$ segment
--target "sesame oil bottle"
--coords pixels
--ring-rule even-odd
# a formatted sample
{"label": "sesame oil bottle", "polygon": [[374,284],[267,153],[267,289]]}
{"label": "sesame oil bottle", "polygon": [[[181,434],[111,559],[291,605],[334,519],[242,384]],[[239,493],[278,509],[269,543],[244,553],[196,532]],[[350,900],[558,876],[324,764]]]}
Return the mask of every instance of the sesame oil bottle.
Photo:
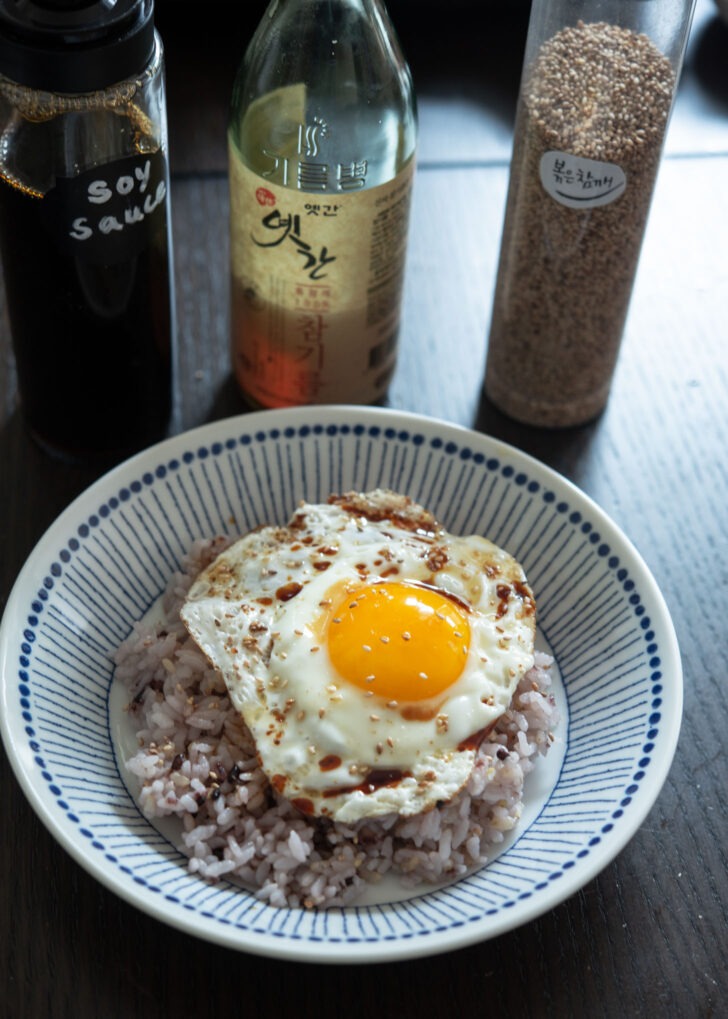
{"label": "sesame oil bottle", "polygon": [[416,139],[416,116],[411,77],[381,0],[272,0],[248,47],[234,85],[229,124],[231,251],[231,340],[234,371],[243,394],[254,407],[276,407],[322,403],[373,403],[384,396],[395,365]]}

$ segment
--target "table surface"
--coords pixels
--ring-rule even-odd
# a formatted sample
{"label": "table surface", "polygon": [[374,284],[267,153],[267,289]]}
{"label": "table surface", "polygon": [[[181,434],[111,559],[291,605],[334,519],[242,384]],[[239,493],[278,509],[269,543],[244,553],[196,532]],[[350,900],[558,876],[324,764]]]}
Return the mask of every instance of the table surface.
{"label": "table surface", "polygon": [[[411,64],[419,98],[420,138],[399,364],[390,392],[389,404],[484,431],[524,449],[567,476],[601,505],[638,547],[665,595],[678,634],[685,675],[685,714],[675,763],[651,813],[621,854],[583,889],[543,917],[494,940],[431,958],[388,964],[322,967],[245,955],[197,940],[141,914],[96,883],[59,847],[26,803],[3,753],[2,892],[0,896],[0,1000],[11,1017],[122,1017],[216,1015],[263,1015],[450,1015],[547,1016],[714,1017],[725,1015],[728,975],[725,957],[728,906],[725,622],[728,611],[727,415],[728,223],[728,32],[711,0],[698,0],[684,71],[652,207],[612,395],[606,412],[590,426],[559,432],[534,430],[508,421],[482,401],[483,364],[508,174],[511,135],[528,11],[526,2],[485,6],[481,23],[465,2],[453,2],[447,22],[436,4],[392,0],[390,7]],[[157,20],[166,46],[179,337],[174,432],[243,410],[229,373],[228,330],[226,111],[234,67],[264,3],[205,7],[218,18],[202,45],[199,36],[199,5],[159,2]],[[1,605],[27,555],[52,521],[96,475],[48,460],[26,436],[19,411],[4,299],[0,307]]]}

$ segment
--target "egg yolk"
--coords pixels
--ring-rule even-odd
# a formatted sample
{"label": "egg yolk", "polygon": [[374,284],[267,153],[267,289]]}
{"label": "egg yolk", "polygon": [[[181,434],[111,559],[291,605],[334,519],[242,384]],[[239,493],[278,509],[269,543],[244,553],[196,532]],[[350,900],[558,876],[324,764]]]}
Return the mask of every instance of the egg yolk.
{"label": "egg yolk", "polygon": [[336,670],[345,680],[382,698],[402,702],[424,700],[438,695],[455,683],[463,671],[470,644],[470,626],[466,615],[452,600],[436,589],[399,582],[381,582],[362,586],[333,605],[327,635],[330,658]]}

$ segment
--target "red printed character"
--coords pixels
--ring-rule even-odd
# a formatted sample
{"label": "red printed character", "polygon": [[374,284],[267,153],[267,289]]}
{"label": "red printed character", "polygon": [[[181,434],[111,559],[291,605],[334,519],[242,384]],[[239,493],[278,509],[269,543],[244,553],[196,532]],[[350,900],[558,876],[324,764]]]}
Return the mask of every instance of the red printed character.
{"label": "red printed character", "polygon": [[261,206],[271,206],[275,205],[276,198],[271,191],[263,187],[259,187],[256,191],[256,199]]}

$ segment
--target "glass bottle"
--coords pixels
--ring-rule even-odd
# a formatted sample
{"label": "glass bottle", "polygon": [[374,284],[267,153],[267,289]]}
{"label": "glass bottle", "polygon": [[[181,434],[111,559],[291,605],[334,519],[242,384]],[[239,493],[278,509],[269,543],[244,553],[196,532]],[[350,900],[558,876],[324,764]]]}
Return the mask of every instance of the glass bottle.
{"label": "glass bottle", "polygon": [[318,403],[372,403],[384,397],[395,364],[416,141],[416,111],[410,74],[383,3],[378,0],[272,0],[248,47],[234,85],[229,122],[231,249],[231,335],[234,372],[245,397],[253,406],[274,407]]}
{"label": "glass bottle", "polygon": [[0,248],[23,415],[33,436],[48,452],[70,461],[106,464],[163,437],[171,410],[173,313],[166,119],[162,45],[153,24],[153,0],[28,0],[21,4],[0,0]]}
{"label": "glass bottle", "polygon": [[503,412],[520,421],[539,426],[571,426],[585,423],[600,413],[608,399],[695,1],[691,0],[533,0],[516,121],[509,187],[488,346],[485,393]]}

